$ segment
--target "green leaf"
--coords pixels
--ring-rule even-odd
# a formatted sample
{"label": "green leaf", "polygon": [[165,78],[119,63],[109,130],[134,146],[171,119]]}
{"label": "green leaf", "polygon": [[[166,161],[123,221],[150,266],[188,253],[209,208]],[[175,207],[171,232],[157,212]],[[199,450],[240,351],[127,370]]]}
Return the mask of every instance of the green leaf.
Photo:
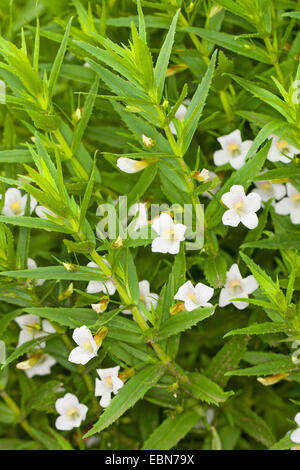
{"label": "green leaf", "polygon": [[48,230],[48,231],[72,234],[73,230],[70,229],[65,226],[59,225],[50,221],[36,217],[16,216],[0,216],[0,221],[5,223],[23,227],[34,228],[42,230]]}
{"label": "green leaf", "polygon": [[158,339],[162,340],[179,333],[185,330],[190,328],[195,325],[200,321],[204,320],[212,315],[216,307],[201,307],[189,312],[188,311],[180,312],[176,314],[163,323],[158,333]]}
{"label": "green leaf", "polygon": [[234,403],[230,407],[230,413],[234,419],[235,424],[241,428],[247,434],[257,441],[261,443],[268,448],[274,444],[274,437],[269,427],[263,419],[259,417],[259,416],[240,400],[239,401],[235,400]]}
{"label": "green leaf", "polygon": [[224,337],[236,335],[251,335],[270,334],[283,333],[281,332],[288,333],[293,333],[294,329],[290,327],[286,324],[282,322],[275,323],[268,322],[263,323],[255,323],[247,327],[233,330],[227,333]]}
{"label": "green leaf", "polygon": [[142,450],[168,450],[176,446],[179,441],[184,438],[199,421],[200,417],[196,410],[190,409],[191,410],[186,410],[182,413],[174,416],[170,416],[163,421],[150,436],[143,445]]}
{"label": "green leaf", "polygon": [[211,30],[207,30],[202,28],[187,26],[189,27],[180,27],[180,30],[185,32],[194,34],[212,43],[236,53],[240,55],[248,57],[255,60],[266,64],[270,64],[271,62],[269,57],[265,50],[245,40],[239,39],[237,40],[235,36],[222,32],[215,31]]}
{"label": "green leaf", "polygon": [[157,93],[158,103],[162,98],[165,80],[170,57],[173,45],[176,28],[178,17],[181,10],[178,10],[173,19],[167,35],[163,44],[161,48],[160,47],[160,51],[155,67],[154,76],[157,89]]}
{"label": "green leaf", "polygon": [[262,363],[254,366],[243,369],[238,369],[234,371],[230,371],[226,373],[226,375],[233,376],[268,376],[275,375],[287,372],[291,372],[297,370],[297,366],[293,363],[289,357],[285,359],[271,360],[272,361]]}
{"label": "green leaf", "polygon": [[54,92],[54,90],[60,71],[66,51],[68,42],[71,25],[73,18],[70,18],[69,22],[68,22],[64,36],[57,54],[52,67],[48,85],[48,94],[50,98],[51,98]]}
{"label": "green leaf", "polygon": [[219,288],[225,285],[226,280],[227,266],[224,256],[223,252],[219,252],[215,255],[208,256],[205,260],[203,264],[203,269],[205,277],[210,285],[216,288]]}
{"label": "green leaf", "polygon": [[83,267],[78,266],[78,268],[75,272],[69,271],[63,266],[51,266],[47,267],[42,267],[34,269],[30,269],[11,271],[6,271],[0,272],[0,275],[8,277],[20,278],[29,279],[42,279],[47,280],[51,279],[62,280],[86,281],[95,280],[104,280],[105,278],[99,269],[95,268],[91,268]]}
{"label": "green leaf", "polygon": [[139,400],[143,397],[148,390],[152,388],[163,374],[165,369],[162,365],[149,365],[143,369],[134,376],[121,388],[116,396],[112,400],[109,406],[104,411],[92,429],[85,434],[85,438],[100,432],[112,424]]}
{"label": "green leaf", "polygon": [[[290,438],[291,432],[288,432],[284,437],[277,442],[271,446],[269,450],[290,450],[294,445]],[[300,12],[299,14],[299,19],[300,17]]]}
{"label": "green leaf", "polygon": [[234,392],[224,392],[219,385],[214,382],[205,376],[196,372],[194,372],[187,375],[190,381],[188,387],[192,395],[196,398],[209,404],[213,404],[217,406],[221,403],[227,400]]}
{"label": "green leaf", "polygon": [[73,328],[84,325],[90,326],[95,324],[98,318],[96,313],[92,309],[71,307],[73,308],[46,307],[38,308],[36,307],[24,308],[24,312],[34,315],[56,322],[61,325]]}
{"label": "green leaf", "polygon": [[189,105],[185,116],[183,120],[182,140],[180,144],[182,155],[184,155],[187,151],[191,142],[198,125],[208,94],[211,84],[214,72],[215,64],[217,55],[217,51],[215,51],[211,59],[207,70],[192,99]]}
{"label": "green leaf", "polygon": [[242,338],[234,338],[227,342],[218,352],[211,360],[206,371],[206,375],[217,383],[222,387],[226,385],[229,379],[230,378],[224,374],[227,372],[236,369],[239,363],[243,357],[246,351],[247,345],[249,340],[246,336]]}

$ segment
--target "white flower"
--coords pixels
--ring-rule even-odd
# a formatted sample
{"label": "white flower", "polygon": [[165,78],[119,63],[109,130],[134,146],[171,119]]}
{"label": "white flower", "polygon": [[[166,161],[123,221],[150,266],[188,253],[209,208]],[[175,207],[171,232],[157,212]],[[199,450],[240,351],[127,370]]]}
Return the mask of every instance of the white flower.
{"label": "white flower", "polygon": [[152,241],[152,252],[157,252],[175,254],[179,253],[180,246],[180,242],[185,239],[184,234],[186,230],[186,226],[182,224],[175,224],[169,214],[163,212],[159,217],[155,218],[152,224],[152,228],[160,235]]}
{"label": "white flower", "polygon": [[96,377],[95,388],[95,396],[101,396],[100,405],[101,407],[106,408],[109,404],[111,400],[111,394],[114,393],[115,395],[119,392],[117,391],[122,388],[124,384],[122,380],[118,378],[118,374],[120,367],[116,365],[116,367],[104,369],[98,369],[96,370],[101,380]]}
{"label": "white flower", "polygon": [[124,172],[129,173],[134,173],[138,172],[142,170],[149,165],[149,161],[148,163],[147,160],[135,160],[128,158],[124,157],[120,157],[117,161],[117,167]]}
{"label": "white flower", "polygon": [[[115,286],[111,280],[103,281],[97,281],[93,280],[88,283],[87,289],[87,293],[93,294],[96,293],[102,292],[107,293],[108,291],[109,295],[113,295],[116,291],[116,287]],[[94,262],[89,262],[86,267],[98,268],[100,269],[98,265]],[[109,264],[104,258],[104,263],[108,266],[110,265]]]}
{"label": "white flower", "polygon": [[[183,120],[187,111],[187,107],[182,104],[181,104],[178,109],[176,113],[175,114],[175,118],[181,121]],[[169,125],[170,131],[171,129],[172,134],[177,135],[177,133],[174,125],[172,121]]]}
{"label": "white flower", "polygon": [[[40,337],[47,336],[48,334],[55,333],[55,330],[50,323],[46,320],[41,321],[38,316],[29,314],[25,314],[15,318],[16,323],[20,326],[21,330],[19,336],[17,348],[26,342]],[[45,347],[45,343],[38,344],[38,348],[42,348]]]}
{"label": "white flower", "polygon": [[287,197],[284,198],[279,202],[275,204],[275,213],[282,215],[290,215],[290,219],[293,224],[300,224],[300,192],[296,188],[291,185],[291,183],[286,183],[287,191]]}
{"label": "white flower", "polygon": [[242,142],[240,129],[239,131],[238,129],[227,135],[220,137],[217,139],[221,145],[222,149],[215,152],[213,156],[215,165],[220,166],[229,163],[235,169],[241,168],[244,164],[246,155],[252,144],[252,140],[247,140]]}
{"label": "white flower", "polygon": [[75,428],[79,427],[82,421],[85,420],[88,409],[86,405],[80,403],[75,395],[70,393],[66,393],[64,397],[57,399],[55,405],[56,409],[60,416],[56,420],[55,425],[58,430],[66,431]]}
{"label": "white flower", "polygon": [[222,221],[224,225],[228,225],[234,227],[238,226],[240,222],[248,228],[253,230],[258,224],[258,218],[255,212],[258,211],[261,205],[261,197],[255,193],[251,193],[246,196],[243,186],[239,185],[233,185],[230,189],[230,191],[222,195],[221,200],[229,209],[223,214]]}
{"label": "white flower", "polygon": [[187,281],[180,287],[174,297],[177,301],[178,300],[184,301],[185,308],[187,311],[191,311],[199,307],[205,307],[212,306],[212,304],[207,302],[213,297],[214,289],[205,285],[201,283],[197,283],[195,288],[191,282],[192,281]]}
{"label": "white flower", "polygon": [[242,278],[237,264],[233,264],[230,269],[227,273],[225,286],[221,289],[219,301],[219,306],[223,307],[231,303],[237,308],[241,310],[246,308],[249,304],[245,302],[237,301],[231,301],[231,299],[236,298],[248,298],[249,294],[250,294],[258,288],[258,284],[254,276],[250,275],[244,279]]}
{"label": "white flower", "polygon": [[289,163],[294,156],[300,152],[299,150],[287,142],[286,140],[282,139],[275,135],[271,135],[268,139],[272,139],[272,143],[268,153],[267,160],[274,162],[280,161],[284,163]]}
{"label": "white flower", "polygon": [[[140,299],[147,309],[151,311],[151,303],[153,307],[155,309],[157,305],[158,299],[159,298],[158,294],[150,292],[150,284],[148,280],[144,280],[139,282],[140,298]],[[133,313],[129,310],[124,310],[123,313],[128,314]],[[140,312],[145,320],[147,320],[147,319],[143,313],[144,312]]]}
{"label": "white flower", "polygon": [[[40,286],[44,284],[45,280],[41,279],[35,279],[33,280],[28,280],[29,285]],[[28,258],[27,261],[28,269],[35,269],[37,268],[37,264],[36,263],[32,258]]]}
{"label": "white flower", "polygon": [[135,221],[134,230],[137,230],[142,227],[148,225],[148,214],[147,207],[146,203],[136,203],[130,207],[128,214],[130,216],[134,216],[138,215]]}
{"label": "white flower", "polygon": [[47,214],[51,216],[52,217],[57,218],[57,215],[55,214],[49,209],[44,206],[37,206],[35,209],[35,211],[38,217],[44,219],[48,219]]}
{"label": "white flower", "polygon": [[298,426],[298,428],[291,433],[290,437],[291,441],[297,443],[295,444],[300,444],[300,412],[298,413],[297,413],[294,419]]}
{"label": "white flower", "polygon": [[[23,216],[25,211],[26,204],[28,195],[22,195],[19,189],[13,188],[9,188],[5,194],[5,202],[2,210],[2,214],[6,216]],[[33,211],[37,203],[37,201],[30,195],[30,214]]]}
{"label": "white flower", "polygon": [[27,369],[27,368],[24,369],[26,374],[29,378],[31,378],[36,375],[40,376],[44,376],[50,374],[51,372],[51,368],[55,363],[56,365],[56,360],[52,357],[46,353],[45,353],[41,355],[40,355],[36,362],[31,366]]}
{"label": "white flower", "polygon": [[76,328],[73,333],[72,337],[75,342],[78,346],[73,349],[70,353],[68,360],[73,363],[85,365],[93,358],[97,356],[98,347],[96,343],[90,330],[84,325],[79,328]]}
{"label": "white flower", "polygon": [[[256,187],[257,188],[253,190],[253,192],[258,194],[261,198],[261,200],[265,202],[272,198],[278,200],[282,198],[286,195],[286,189],[284,184],[272,183],[273,182],[268,180],[264,180],[262,181],[254,181],[254,183]],[[266,170],[264,172],[260,173],[260,175],[264,173]]]}

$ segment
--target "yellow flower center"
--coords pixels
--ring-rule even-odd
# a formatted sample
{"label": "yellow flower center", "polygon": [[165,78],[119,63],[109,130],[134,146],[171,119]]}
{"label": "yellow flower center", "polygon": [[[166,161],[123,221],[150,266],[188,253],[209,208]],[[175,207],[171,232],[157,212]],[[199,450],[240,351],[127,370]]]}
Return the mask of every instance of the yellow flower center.
{"label": "yellow flower center", "polygon": [[238,200],[240,201],[235,202],[233,206],[236,212],[239,213],[243,212],[245,205],[243,200]]}
{"label": "yellow flower center", "polygon": [[240,155],[240,145],[237,143],[231,143],[233,144],[229,144],[227,148],[229,152],[233,157],[236,156]]}
{"label": "yellow flower center", "polygon": [[88,340],[84,342],[83,345],[84,349],[88,352],[91,353],[93,352],[93,348],[91,342]]}
{"label": "yellow flower center", "polygon": [[20,203],[19,201],[15,201],[10,204],[10,207],[13,213],[16,215],[20,214],[22,212],[22,208]]}
{"label": "yellow flower center", "polygon": [[271,188],[272,184],[268,181],[266,181],[260,184],[261,188],[261,189],[266,190],[272,189]]}
{"label": "yellow flower center", "polygon": [[75,419],[79,418],[80,414],[79,415],[78,408],[75,406],[73,407],[66,412],[68,413],[66,413],[68,417],[72,420],[77,420]]}
{"label": "yellow flower center", "polygon": [[27,330],[31,333],[32,333],[32,330],[37,330],[37,331],[41,330],[41,326],[37,323],[33,323],[35,322],[31,323],[27,323],[26,326]]}
{"label": "yellow flower center", "polygon": [[111,389],[113,388],[112,380],[111,376],[107,376],[109,377],[105,377],[105,380],[104,378],[107,387]]}
{"label": "yellow flower center", "polygon": [[233,293],[231,294],[238,295],[242,290],[241,284],[240,280],[232,280],[234,281],[230,281],[228,286],[230,291]]}
{"label": "yellow flower center", "polygon": [[277,142],[277,147],[281,153],[285,153],[289,152],[289,145],[287,141],[285,140],[281,140]]}
{"label": "yellow flower center", "polygon": [[292,197],[295,202],[299,202],[300,200],[300,193],[295,193],[297,194],[293,194]]}
{"label": "yellow flower center", "polygon": [[171,228],[167,230],[164,233],[164,238],[169,240],[173,240],[172,241],[176,239],[175,234],[175,232],[173,228]]}
{"label": "yellow flower center", "polygon": [[197,304],[197,298],[193,290],[191,290],[188,295],[189,298],[196,304]]}
{"label": "yellow flower center", "polygon": [[150,163],[145,160],[140,160],[135,162],[136,169],[139,171],[143,169],[149,165],[149,164]]}

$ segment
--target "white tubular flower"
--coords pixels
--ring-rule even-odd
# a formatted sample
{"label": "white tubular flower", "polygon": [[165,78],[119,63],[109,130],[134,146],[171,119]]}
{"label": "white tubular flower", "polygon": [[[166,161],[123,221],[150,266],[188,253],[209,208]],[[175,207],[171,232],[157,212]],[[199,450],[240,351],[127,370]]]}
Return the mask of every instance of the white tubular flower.
{"label": "white tubular flower", "polygon": [[[35,280],[30,280],[28,281],[29,285],[40,286],[44,284],[45,280],[41,279],[33,279]],[[27,261],[28,269],[35,269],[37,268],[37,264],[36,263],[32,258],[28,258]]]}
{"label": "white tubular flower", "polygon": [[124,384],[122,380],[118,377],[118,373],[120,368],[121,367],[117,366],[116,367],[104,369],[98,369],[96,370],[101,380],[96,377],[95,388],[95,396],[101,396],[100,405],[101,407],[106,408],[109,404],[111,400],[111,394],[114,393],[115,395],[119,392],[117,391],[122,388]]}
{"label": "white tubular flower", "polygon": [[146,161],[148,160],[135,160],[128,158],[124,157],[120,157],[117,161],[117,167],[122,171],[126,173],[135,173],[140,171],[147,167],[150,163]]}
{"label": "white tubular flower", "polygon": [[[17,348],[23,344],[28,341],[35,339],[39,337],[47,336],[48,334],[55,333],[55,329],[52,326],[47,320],[42,320],[42,323],[38,316],[29,314],[18,316],[15,320],[18,325],[19,325],[21,329],[20,333]],[[38,344],[38,348],[45,348],[45,343]]]}
{"label": "white tubular flower", "polygon": [[187,311],[191,311],[199,307],[208,307],[213,305],[207,301],[214,295],[214,289],[205,285],[201,283],[197,283],[195,288],[191,282],[192,281],[187,281],[180,287],[174,297],[177,301],[178,300],[184,301],[185,308]]}
{"label": "white tubular flower", "polygon": [[222,195],[221,200],[229,209],[223,214],[222,221],[224,225],[228,225],[234,227],[238,226],[240,222],[245,226],[250,229],[254,229],[258,224],[258,219],[256,212],[260,209],[261,205],[261,197],[255,193],[251,193],[246,196],[243,186],[239,185],[233,185],[230,189],[230,191]]}
{"label": "white tubular flower", "polygon": [[43,353],[38,359],[32,366],[27,369],[25,367],[25,372],[29,379],[36,375],[41,376],[49,375],[51,372],[51,368],[55,363],[56,365],[56,360],[52,357],[46,353]]}
{"label": "white tubular flower", "polygon": [[[284,184],[276,183],[272,183],[272,181],[266,180],[262,181],[254,181],[254,183],[256,187],[257,188],[253,190],[253,192],[258,194],[261,198],[262,201],[266,202],[270,199],[273,198],[277,200],[279,200],[285,196],[286,194],[286,189]],[[261,175],[266,172],[265,171],[259,174]]]}
{"label": "white tubular flower", "polygon": [[57,399],[55,405],[57,411],[60,416],[56,420],[55,424],[57,430],[66,431],[79,427],[82,421],[85,420],[88,409],[86,405],[80,403],[75,395],[70,393],[66,393],[64,397]]}
{"label": "white tubular flower", "polygon": [[68,360],[73,363],[78,364],[84,365],[88,362],[93,358],[97,356],[98,347],[96,343],[90,330],[84,325],[79,328],[76,328],[73,333],[72,337],[75,342],[78,346],[73,349],[70,353]]}
{"label": "white tubular flower", "polygon": [[135,222],[134,230],[137,230],[142,227],[148,225],[148,214],[147,207],[146,203],[136,203],[130,207],[129,210],[128,215],[131,216],[136,216],[138,213],[138,216]]}
{"label": "white tubular flower", "polygon": [[163,212],[159,217],[154,220],[152,224],[152,228],[160,235],[152,241],[152,252],[157,252],[175,254],[179,253],[180,246],[180,242],[185,240],[184,234],[186,230],[186,226],[182,224],[175,224],[169,214]]}
{"label": "white tubular flower", "polygon": [[[88,283],[87,289],[87,293],[93,294],[96,293],[102,292],[107,293],[107,291],[109,295],[113,295],[116,291],[116,287],[115,286],[111,280],[103,281],[97,281],[93,280]],[[94,262],[88,262],[87,267],[97,268],[100,269],[98,265]],[[105,260],[103,260],[108,267],[109,263]]]}
{"label": "white tubular flower", "polygon": [[[140,299],[147,309],[151,311],[151,304],[155,310],[156,308],[159,296],[155,293],[151,293],[150,290],[150,284],[148,280],[144,280],[139,282],[140,298]],[[129,310],[124,310],[123,313],[127,314],[131,314],[133,313]],[[143,317],[147,322],[147,319],[143,313],[142,311],[141,313]]]}
{"label": "white tubular flower", "polygon": [[291,441],[297,444],[300,444],[300,412],[298,413],[297,413],[294,419],[298,426],[298,428],[291,433],[290,437]]}
{"label": "white tubular flower", "polygon": [[241,275],[237,264],[233,264],[230,269],[227,273],[226,282],[225,286],[221,290],[219,300],[219,306],[223,307],[231,303],[238,309],[242,310],[248,307],[249,303],[245,302],[237,301],[231,301],[231,299],[238,298],[246,298],[259,287],[257,282],[253,275],[250,275],[243,279]]}
{"label": "white tubular flower", "polygon": [[238,129],[227,135],[220,137],[217,139],[221,145],[222,149],[215,152],[213,156],[215,165],[220,166],[229,163],[236,170],[241,168],[245,163],[245,159],[246,155],[252,144],[252,140],[247,140],[242,142],[240,129],[239,131]]}
{"label": "white tubular flower", "polygon": [[[183,104],[181,104],[178,109],[176,113],[175,114],[175,118],[181,121],[183,120],[185,116],[187,111],[187,107]],[[172,134],[177,135],[177,133],[173,122],[172,121],[169,125],[170,131],[171,129]]]}
{"label": "white tubular flower", "polygon": [[43,206],[37,206],[35,209],[36,215],[40,218],[44,219],[48,219],[47,214],[51,216],[52,217],[57,218],[57,215],[55,214],[49,209]]}
{"label": "white tubular flower", "polygon": [[295,155],[300,153],[300,150],[296,148],[290,144],[284,139],[280,139],[277,135],[272,135],[267,138],[272,139],[272,143],[268,153],[267,160],[274,162],[280,161],[284,163],[289,163],[294,156]]}
{"label": "white tubular flower", "polygon": [[284,198],[279,202],[275,204],[275,212],[280,215],[290,215],[290,219],[293,224],[300,224],[300,192],[296,188],[291,185],[291,183],[286,183],[287,191],[287,197]]}
{"label": "white tubular flower", "polygon": [[[5,194],[5,202],[2,210],[2,214],[6,216],[23,216],[25,211],[26,204],[28,195],[22,195],[19,189],[13,188],[9,188]],[[37,201],[30,195],[30,214],[33,211],[37,203]]]}

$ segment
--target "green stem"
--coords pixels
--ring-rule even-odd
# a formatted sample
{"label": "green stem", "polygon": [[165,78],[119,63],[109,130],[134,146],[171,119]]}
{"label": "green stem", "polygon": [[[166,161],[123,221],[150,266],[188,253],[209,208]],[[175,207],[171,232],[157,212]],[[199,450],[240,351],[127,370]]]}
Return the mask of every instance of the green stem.
{"label": "green stem", "polygon": [[58,129],[54,131],[54,134],[64,153],[68,160],[70,160],[73,166],[74,170],[78,177],[82,178],[88,182],[89,176],[88,174],[76,157],[74,158],[73,152],[71,150],[69,146],[65,140],[60,130]]}
{"label": "green stem", "polygon": [[274,49],[269,38],[267,37],[265,38],[264,39],[265,45],[269,54],[270,59],[276,71],[279,80],[283,85],[285,82],[285,80],[281,70],[280,66],[278,62],[278,57],[277,53]]}
{"label": "green stem", "polygon": [[6,391],[1,391],[0,394],[1,397],[8,406],[13,412],[15,416],[26,433],[34,440],[39,442],[43,444],[42,440],[38,439],[36,435],[33,431],[30,425],[27,420],[23,419],[22,418],[22,413],[19,407],[18,406],[14,401],[8,394]]}
{"label": "green stem", "polygon": [[223,90],[219,92],[220,99],[226,115],[228,122],[229,123],[232,130],[234,130],[235,126],[235,122],[234,115],[231,108],[230,104],[229,104],[227,92],[224,90]]}

